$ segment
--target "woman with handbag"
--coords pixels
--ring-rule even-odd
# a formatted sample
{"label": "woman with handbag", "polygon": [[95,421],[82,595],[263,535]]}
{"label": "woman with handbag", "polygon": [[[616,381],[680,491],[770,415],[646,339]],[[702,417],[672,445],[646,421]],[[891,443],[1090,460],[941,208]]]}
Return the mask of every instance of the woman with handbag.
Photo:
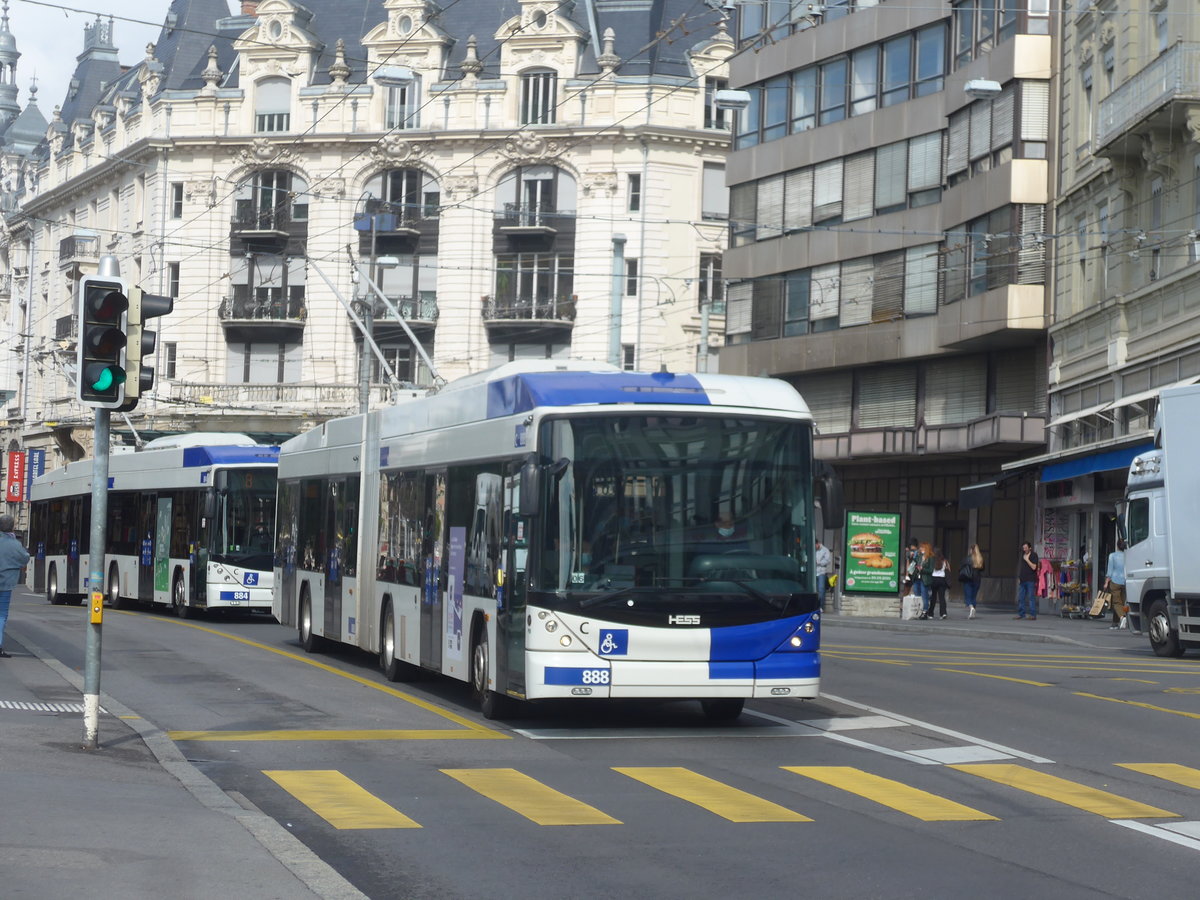
{"label": "woman with handbag", "polygon": [[964,601],[968,609],[968,619],[972,619],[976,616],[977,597],[981,583],[984,564],[982,553],[977,543],[973,543],[970,548],[959,569],[958,578],[959,582],[963,584],[964,596]]}
{"label": "woman with handbag", "polygon": [[[940,548],[933,548],[933,552],[927,559],[922,569],[923,578],[929,579],[925,582],[930,593],[928,609],[922,618],[931,619],[940,614],[940,618],[944,620],[947,616],[946,596],[950,580],[950,574],[949,563],[943,555]],[[939,608],[935,614],[935,603]]]}

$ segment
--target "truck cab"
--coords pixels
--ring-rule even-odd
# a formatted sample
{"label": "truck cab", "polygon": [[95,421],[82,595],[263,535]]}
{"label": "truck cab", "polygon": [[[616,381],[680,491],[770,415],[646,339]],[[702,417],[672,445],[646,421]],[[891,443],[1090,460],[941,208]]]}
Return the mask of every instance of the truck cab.
{"label": "truck cab", "polygon": [[1169,549],[1166,537],[1166,498],[1162,473],[1163,451],[1157,449],[1133,459],[1129,473],[1123,522],[1127,548],[1125,552],[1126,586],[1130,628],[1135,631],[1149,631],[1147,614],[1154,601],[1169,595]]}

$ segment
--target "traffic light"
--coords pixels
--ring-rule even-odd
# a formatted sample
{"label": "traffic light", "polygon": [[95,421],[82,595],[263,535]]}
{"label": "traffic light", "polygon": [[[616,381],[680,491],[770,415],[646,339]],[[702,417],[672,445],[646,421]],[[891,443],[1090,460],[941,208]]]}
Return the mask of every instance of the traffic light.
{"label": "traffic light", "polygon": [[127,409],[133,409],[139,397],[149,391],[154,383],[154,369],[142,364],[144,359],[153,357],[157,341],[157,332],[145,328],[146,320],[168,314],[173,311],[174,298],[146,293],[139,288],[132,288],[129,294],[128,327],[129,346],[126,352],[127,370],[130,374],[130,381],[126,384]]}
{"label": "traffic light", "polygon": [[129,303],[124,280],[118,277],[85,276],[79,283],[79,322],[80,332],[77,357],[77,375],[78,397],[84,404],[96,407],[114,409],[125,403],[127,371],[126,359],[128,316]]}

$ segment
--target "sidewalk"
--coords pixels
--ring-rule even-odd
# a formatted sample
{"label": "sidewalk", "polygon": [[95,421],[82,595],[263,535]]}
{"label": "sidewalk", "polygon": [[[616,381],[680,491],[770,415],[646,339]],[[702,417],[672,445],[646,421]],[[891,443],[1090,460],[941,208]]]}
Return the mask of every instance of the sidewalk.
{"label": "sidewalk", "polygon": [[42,898],[71,896],[208,898],[357,898],[364,896],[270,817],[227,794],[192,765],[160,730],[102,692],[98,751],[83,750],[82,677],[22,638],[19,616],[6,629],[4,648],[13,656],[0,662],[0,894],[5,898]]}
{"label": "sidewalk", "polygon": [[1145,634],[1128,630],[1110,630],[1111,618],[1107,613],[1100,619],[1064,619],[1055,608],[1043,603],[1037,619],[1015,620],[1015,610],[980,606],[974,619],[967,619],[967,608],[960,602],[948,604],[948,619],[903,620],[898,617],[859,617],[843,616],[834,611],[827,612],[822,623],[824,629],[854,628],[884,630],[916,634],[947,634],[956,637],[973,637],[1043,643],[1052,643],[1111,650],[1150,650],[1149,641]]}

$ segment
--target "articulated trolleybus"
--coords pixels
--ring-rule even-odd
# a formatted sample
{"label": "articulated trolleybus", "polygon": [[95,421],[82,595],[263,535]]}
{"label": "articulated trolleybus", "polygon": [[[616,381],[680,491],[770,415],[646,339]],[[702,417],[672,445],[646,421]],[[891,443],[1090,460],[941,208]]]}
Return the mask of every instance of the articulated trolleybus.
{"label": "articulated trolleybus", "polygon": [[[641,374],[595,364],[514,362],[451,384],[440,392],[362,416],[334,420],[281,445],[274,613],[283,624],[295,624],[306,651],[333,640],[377,653],[386,676],[395,681],[428,670],[469,682],[486,717],[505,715],[514,701],[548,698],[695,698],[711,719],[735,718],[749,697],[816,697],[819,677],[819,611],[812,570],[814,497],[811,414],[798,394],[782,381],[711,375]],[[821,478],[829,516],[841,499],[831,478]]]}
{"label": "articulated trolleybus", "polygon": [[[140,452],[116,452],[110,456],[106,554],[104,563],[106,603],[117,607],[136,602],[171,605],[182,618],[204,609],[270,610],[278,447],[261,446],[242,434],[206,433],[152,439]],[[50,471],[34,480],[31,490],[31,543],[36,551],[30,567],[34,591],[44,591],[52,604],[81,599],[88,593],[92,459],[86,459]]]}

